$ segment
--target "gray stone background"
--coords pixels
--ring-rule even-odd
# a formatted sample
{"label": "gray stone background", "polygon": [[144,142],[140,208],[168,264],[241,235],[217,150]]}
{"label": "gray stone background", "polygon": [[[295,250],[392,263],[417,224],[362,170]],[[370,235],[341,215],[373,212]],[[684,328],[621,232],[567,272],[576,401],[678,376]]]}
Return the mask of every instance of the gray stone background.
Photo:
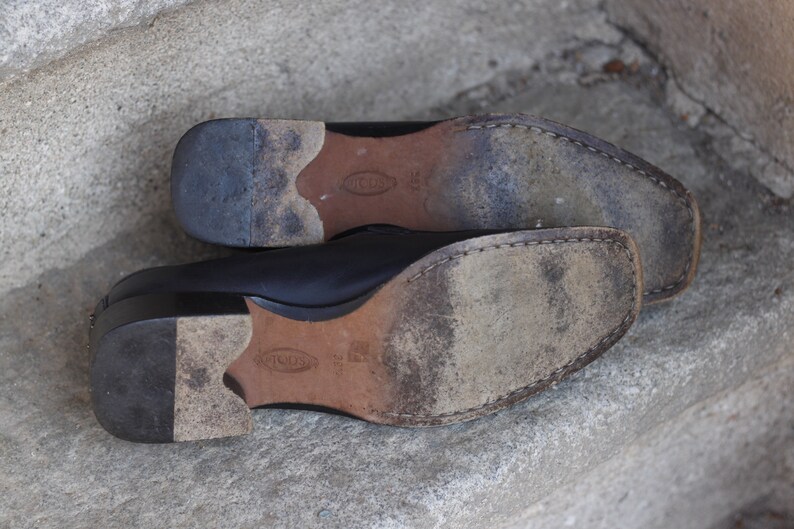
{"label": "gray stone background", "polygon": [[[651,17],[640,2],[625,0],[448,1],[157,1],[28,2],[11,0],[0,6],[0,338],[0,527],[403,527],[792,528],[794,507],[794,219],[789,150],[763,138],[791,138],[792,90],[784,74],[793,70],[785,46],[770,44],[781,65],[775,71],[752,70],[782,111],[778,122],[746,122],[753,103],[731,104],[730,97],[743,97],[746,80],[714,90],[713,58],[752,38],[731,39],[719,15],[701,21],[715,49],[687,48],[669,35],[686,1]],[[251,437],[174,445],[137,445],[113,438],[98,425],[90,410],[87,377],[87,317],[96,301],[118,278],[142,267],[213,256],[223,252],[182,235],[169,209],[168,182],[170,155],[177,140],[193,123],[217,117],[258,116],[345,120],[433,118],[488,111],[523,111],[571,124],[637,153],[678,178],[694,192],[703,210],[705,240],[700,272],[691,290],[670,303],[645,309],[626,337],[600,359],[550,391],[494,415],[465,424],[418,430],[384,427],[314,412],[258,410]],[[773,1],[769,10],[786,38],[793,10]],[[682,63],[687,51],[707,54],[693,69]]]}

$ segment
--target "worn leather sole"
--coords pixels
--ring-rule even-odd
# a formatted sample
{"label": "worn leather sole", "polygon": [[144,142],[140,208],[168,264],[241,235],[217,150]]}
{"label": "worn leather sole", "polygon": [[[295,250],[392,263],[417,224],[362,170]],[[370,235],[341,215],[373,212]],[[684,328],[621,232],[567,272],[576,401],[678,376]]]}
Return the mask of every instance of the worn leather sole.
{"label": "worn leather sole", "polygon": [[253,428],[250,408],[270,404],[320,406],[378,423],[403,426],[430,426],[468,420],[496,411],[540,391],[594,360],[624,334],[638,314],[642,299],[642,272],[636,246],[626,234],[615,229],[586,227],[512,232],[481,236],[447,245],[422,257],[374,291],[368,299],[345,314],[323,321],[301,321],[278,315],[249,298],[219,294],[150,294],[124,299],[109,306],[99,315],[91,334],[91,387],[95,412],[102,425],[113,434],[128,440],[147,442],[185,441],[245,434]]}
{"label": "worn leather sole", "polygon": [[320,242],[354,227],[377,223],[390,224],[418,230],[444,231],[496,228],[520,229],[565,226],[610,226],[628,232],[640,249],[645,274],[645,303],[666,299],[684,290],[694,277],[700,250],[700,215],[694,198],[679,182],[644,160],[588,134],[538,117],[517,114],[464,117],[433,123],[375,124],[327,124],[312,121],[237,119],[209,121],[186,132],[175,152],[172,170],[172,199],[178,219],[189,234],[205,241],[232,246],[268,247],[302,245]]}

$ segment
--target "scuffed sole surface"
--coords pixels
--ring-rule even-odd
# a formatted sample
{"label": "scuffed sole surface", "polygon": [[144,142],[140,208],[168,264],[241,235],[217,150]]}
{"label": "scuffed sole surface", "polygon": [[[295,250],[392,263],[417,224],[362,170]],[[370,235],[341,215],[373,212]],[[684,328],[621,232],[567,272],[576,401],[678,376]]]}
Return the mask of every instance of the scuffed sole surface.
{"label": "scuffed sole surface", "polygon": [[[97,415],[108,414],[126,419],[146,413],[146,391],[155,391],[158,405],[150,411],[166,423],[169,417],[161,403],[169,395],[162,380],[171,377],[172,409],[171,439],[125,435],[139,423],[109,431],[132,440],[183,441],[242,434],[251,429],[250,408],[274,403],[331,408],[376,423],[405,426],[434,426],[477,418],[531,396],[586,365],[615,343],[633,323],[642,302],[642,272],[635,244],[623,233],[609,228],[570,228],[514,232],[480,237],[447,246],[424,257],[380,288],[368,301],[345,316],[321,322],[298,321],[279,316],[247,299],[248,313],[159,318],[118,326],[100,337],[91,375]],[[137,375],[135,390],[124,379],[128,357],[135,356],[135,335],[139,336],[137,355],[152,357],[159,355],[173,363],[172,369],[151,363],[152,373]],[[168,329],[155,339],[147,329]],[[144,381],[160,380],[151,390]],[[118,414],[115,406],[136,412]],[[95,384],[110,379],[114,384]]]}
{"label": "scuffed sole surface", "polygon": [[349,229],[370,224],[390,224],[416,230],[445,231],[472,229],[519,229],[566,226],[610,226],[629,233],[639,247],[644,267],[645,304],[671,298],[685,289],[693,280],[700,252],[700,214],[694,198],[678,181],[640,158],[588,134],[545,119],[519,114],[463,117],[398,131],[394,136],[356,134],[345,128],[312,121],[254,119],[212,121],[196,126],[181,141],[175,153],[172,175],[172,193],[177,216],[190,235],[211,242],[233,246],[265,247],[309,244],[326,240]]}

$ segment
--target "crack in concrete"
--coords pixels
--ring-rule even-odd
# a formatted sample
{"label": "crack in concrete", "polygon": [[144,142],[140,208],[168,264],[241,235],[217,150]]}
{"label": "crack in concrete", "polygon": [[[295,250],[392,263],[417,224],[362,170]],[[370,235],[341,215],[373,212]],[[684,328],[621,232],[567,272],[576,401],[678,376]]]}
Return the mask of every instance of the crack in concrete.
{"label": "crack in concrete", "polygon": [[[728,128],[737,137],[746,142],[756,150],[767,160],[761,164],[763,170],[773,164],[779,164],[788,174],[789,178],[794,179],[794,168],[785,161],[777,157],[757,141],[754,136],[745,133],[738,127],[728,121],[714,108],[705,101],[693,95],[684,84],[680,82],[669,62],[662,54],[654,52],[643,38],[631,29],[621,25],[611,18],[603,3],[598,7],[603,10],[606,16],[606,23],[624,35],[624,37],[643,50],[649,58],[658,64],[675,84],[678,90],[693,102],[703,108],[706,114],[712,116],[722,125]],[[752,168],[749,173],[760,183],[776,195],[786,198],[770,187]],[[704,130],[708,136],[712,136],[709,132]],[[692,128],[701,128],[699,124]]]}

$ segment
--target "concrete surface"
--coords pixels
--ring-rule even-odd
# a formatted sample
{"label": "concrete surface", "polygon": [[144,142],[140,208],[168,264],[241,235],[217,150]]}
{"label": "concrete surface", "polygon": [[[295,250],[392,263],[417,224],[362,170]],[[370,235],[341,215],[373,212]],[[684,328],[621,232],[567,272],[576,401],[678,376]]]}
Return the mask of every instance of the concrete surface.
{"label": "concrete surface", "polygon": [[[691,407],[676,418],[642,434],[618,457],[612,458],[534,504],[530,505],[521,519],[512,523],[512,527],[540,527],[544,528],[585,527],[589,529],[638,528],[710,528],[716,516],[731,512],[727,519],[734,523],[736,506],[755,505],[754,520],[761,514],[776,513],[789,519],[787,510],[775,512],[774,508],[790,508],[794,495],[790,478],[783,473],[791,470],[791,439],[790,430],[794,409],[794,363],[790,360],[762,371],[736,389],[721,393]],[[789,496],[778,499],[774,496],[782,490]],[[756,522],[755,528],[767,527]],[[749,513],[739,513],[745,520]],[[740,528],[720,523],[731,529]],[[691,498],[698,498],[694,506]]]}
{"label": "concrete surface", "polygon": [[794,193],[794,44],[794,4],[788,0],[770,0],[762,2],[707,0],[607,0],[606,4],[612,20],[628,29],[662,58],[686,95],[704,106],[727,122],[739,136],[756,146],[758,160],[753,170],[754,175],[779,196],[789,199]]}
{"label": "concrete surface", "polygon": [[5,0],[0,8],[0,81],[6,80],[47,64],[86,44],[97,40],[114,30],[150,22],[152,18],[164,10],[185,4],[188,0],[36,0]]}
{"label": "concrete surface", "polygon": [[[794,213],[791,202],[779,199],[747,176],[747,166],[735,163],[731,129],[707,111],[694,129],[668,109],[667,76],[641,49],[611,28],[593,3],[552,3],[519,13],[487,14],[470,7],[459,17],[470,25],[456,43],[476,56],[448,48],[450,34],[415,28],[407,40],[428,38],[420,51],[404,47],[371,59],[352,44],[338,44],[346,19],[310,6],[312,16],[329,16],[325,43],[308,39],[309,52],[285,71],[267,69],[254,82],[202,53],[222,46],[228,61],[252,61],[249,49],[234,55],[239,36],[216,44],[213,27],[227,23],[211,4],[192,4],[167,16],[174,22],[125,32],[103,44],[0,87],[2,188],[3,295],[0,308],[0,525],[11,527],[489,527],[670,527],[722,529],[737,520],[787,519],[794,504],[794,344]],[[628,335],[604,356],[553,390],[492,416],[455,426],[414,430],[377,426],[343,417],[303,411],[257,410],[251,436],[207,442],[170,445],[137,445],[112,438],[96,423],[89,406],[86,342],[89,312],[114,281],[138,268],[222,254],[181,234],[166,204],[168,153],[184,127],[215,112],[328,117],[439,117],[475,111],[528,111],[572,124],[634,151],[681,179],[698,197],[704,217],[705,239],[700,271],[692,288],[671,303],[645,309]],[[393,11],[374,17],[371,37],[384,46],[397,46]],[[561,9],[552,36],[524,35],[522,27],[545,21],[542,9]],[[181,65],[189,58],[201,72],[208,61],[228,78],[194,75]],[[166,53],[135,68],[125,55],[144,58],[137,46]],[[209,42],[197,52],[169,49],[170,41]],[[621,74],[604,74],[602,66],[616,58],[627,66]],[[566,37],[585,20],[590,35],[582,40]],[[417,21],[442,13],[415,4]],[[231,1],[224,12],[244,19],[240,5]],[[163,39],[129,41],[140,31]],[[300,62],[312,52],[319,54],[312,66]]]}

